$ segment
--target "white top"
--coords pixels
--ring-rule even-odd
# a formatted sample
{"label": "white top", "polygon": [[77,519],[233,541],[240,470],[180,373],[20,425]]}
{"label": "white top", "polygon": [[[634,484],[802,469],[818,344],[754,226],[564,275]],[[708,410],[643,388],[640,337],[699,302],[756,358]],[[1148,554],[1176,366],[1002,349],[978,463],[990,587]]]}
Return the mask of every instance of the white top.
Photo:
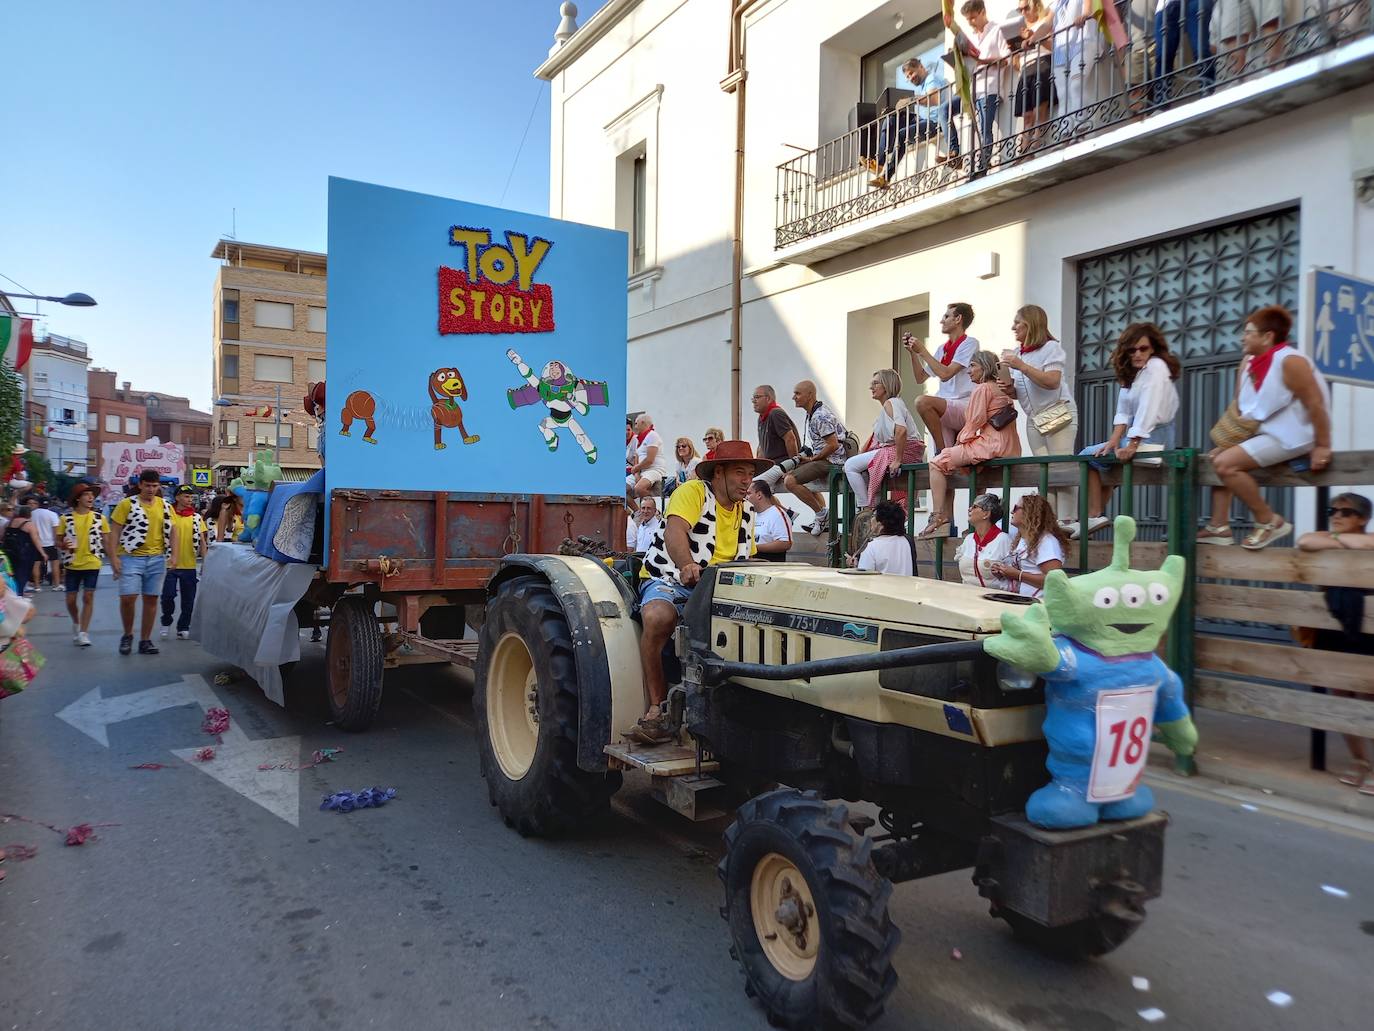
{"label": "white top", "polygon": [[995,60],[996,63],[985,65],[976,63],[969,69],[974,78],[975,97],[1000,96],[1003,92],[1003,79],[1002,68],[1010,52],[1000,25],[989,20],[981,34],[975,35],[973,42],[981,58],[985,60]]}
{"label": "white top", "polygon": [[661,437],[655,429],[650,429],[643,439],[636,447],[636,464],[645,460],[651,447],[657,447],[657,452],[653,464],[647,468],[657,469],[665,478],[674,474],[673,460],[666,450]]}
{"label": "white top", "polygon": [[964,537],[956,553],[962,583],[999,591],[1014,592],[1016,588],[1012,582],[991,572],[989,565],[993,562],[1008,562],[1013,540],[1007,533],[999,531],[990,541],[980,547],[972,531]]}
{"label": "white top", "polygon": [[[1041,573],[1043,563],[1056,560],[1063,563],[1064,553],[1058,538],[1053,533],[1046,533],[1042,537],[1033,556],[1028,554],[1028,548],[1024,539],[1019,534],[1015,539],[1008,564],[1023,572]],[[1020,595],[1028,597],[1041,597],[1043,589],[1022,581],[1015,587]]]}
{"label": "white top", "polygon": [[[950,400],[963,400],[971,395],[974,385],[967,370],[973,356],[979,349],[978,339],[966,335],[956,349],[950,364],[956,364],[964,367],[955,376],[937,383],[936,396]],[[937,362],[945,347],[943,341],[931,351]]]}
{"label": "white top", "polygon": [[664,525],[661,517],[657,516],[641,524],[635,521],[635,538],[634,551],[639,552],[646,552],[651,545],[655,534]]}
{"label": "white top", "polygon": [[1083,13],[1084,5],[1083,0],[1048,0],[1047,6],[1051,6],[1053,13],[1053,41],[1052,45],[1053,63],[1061,66],[1077,63],[1083,48],[1083,33],[1089,28],[1096,32],[1096,26],[1083,27],[1073,25],[1076,18]]}
{"label": "white top", "polygon": [[1066,359],[1064,348],[1058,340],[1049,339],[1039,348],[1019,355],[1025,363],[1040,371],[1060,370],[1061,374],[1060,383],[1057,389],[1049,390],[1034,383],[1020,370],[1011,370],[1018,401],[1023,409],[1032,416],[1061,400],[1072,400],[1072,393],[1065,369]]}
{"label": "white top", "polygon": [[909,576],[913,574],[912,561],[912,550],[909,538],[903,535],[883,535],[872,538],[858,559],[858,569],[863,570],[875,570],[882,573]]}
{"label": "white top", "polygon": [[876,444],[889,444],[895,439],[895,430],[898,425],[905,426],[909,439],[921,439],[923,431],[918,429],[916,422],[903,400],[899,397],[892,397],[887,400],[886,404],[890,404],[893,410],[890,417],[881,405],[879,415],[873,426],[873,433]]}
{"label": "white top", "polygon": [[1307,408],[1284,383],[1283,365],[1290,360],[1299,360],[1309,365],[1324,396],[1329,397],[1329,389],[1323,375],[1312,363],[1308,356],[1290,346],[1285,346],[1276,353],[1262,386],[1257,391],[1248,370],[1250,362],[1246,362],[1240,373],[1243,383],[1237,400],[1241,416],[1260,420],[1259,432],[1274,438],[1286,451],[1313,446],[1315,434]]}
{"label": "white top", "polygon": [[54,512],[46,508],[35,508],[32,513],[32,521],[37,530],[38,537],[41,545],[46,548],[55,546],[54,531],[60,521],[60,517]]}
{"label": "white top", "polygon": [[1168,365],[1162,358],[1155,356],[1138,372],[1132,386],[1120,389],[1113,425],[1127,425],[1126,438],[1148,438],[1157,427],[1174,421],[1179,408],[1179,398],[1175,383],[1171,380]]}
{"label": "white top", "polygon": [[696,469],[700,461],[699,457],[692,457],[685,466],[680,462],[678,462],[677,479],[679,483],[684,483],[694,478]]}
{"label": "white top", "polygon": [[756,514],[754,531],[756,544],[761,545],[766,543],[792,540],[792,535],[787,517],[780,505],[774,505]]}

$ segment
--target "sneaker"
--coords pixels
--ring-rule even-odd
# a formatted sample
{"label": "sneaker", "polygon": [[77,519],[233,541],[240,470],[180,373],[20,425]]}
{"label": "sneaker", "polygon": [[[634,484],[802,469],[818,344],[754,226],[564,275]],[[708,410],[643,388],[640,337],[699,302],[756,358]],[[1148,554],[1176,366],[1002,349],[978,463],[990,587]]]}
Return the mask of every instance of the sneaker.
{"label": "sneaker", "polygon": [[868,186],[879,189],[887,189],[889,185],[889,180],[885,175],[879,174],[869,181]]}
{"label": "sneaker", "polygon": [[65,592],[65,585],[61,584],[55,584],[51,586],[51,590],[55,592]]}
{"label": "sneaker", "polygon": [[1196,543],[1201,545],[1230,546],[1234,544],[1232,532],[1229,526],[1215,526],[1207,525],[1200,530],[1197,537]]}
{"label": "sneaker", "polygon": [[141,640],[138,646],[138,653],[141,655],[152,655],[159,654],[159,649],[155,646],[151,640]]}
{"label": "sneaker", "polygon": [[1080,525],[1078,521],[1074,520],[1061,520],[1059,524],[1061,529],[1065,531],[1070,540],[1075,540],[1079,539],[1080,533]]}
{"label": "sneaker", "polygon": [[127,634],[121,636],[119,647],[119,653],[122,655],[128,655],[132,652],[133,636]]}
{"label": "sneaker", "polygon": [[816,516],[810,529],[810,533],[815,536],[822,536],[827,533],[829,526],[829,514],[828,509],[822,509]]}
{"label": "sneaker", "polygon": [[1277,516],[1277,521],[1273,523],[1256,525],[1254,529],[1242,542],[1242,547],[1248,550],[1261,550],[1278,540],[1292,534],[1293,526],[1281,516]]}
{"label": "sneaker", "polygon": [[169,634],[169,626],[162,626],[159,631],[159,638],[164,640],[168,638]]}
{"label": "sneaker", "polygon": [[1106,515],[1089,517],[1086,533],[1090,535],[1110,526],[1112,521]]}
{"label": "sneaker", "polygon": [[190,638],[189,630],[178,630],[176,635],[178,640],[189,640]]}
{"label": "sneaker", "polygon": [[72,639],[74,644],[80,644],[81,631],[78,625],[73,625],[72,632]]}
{"label": "sneaker", "polygon": [[90,647],[92,644],[88,633],[82,630],[77,637],[77,644],[81,647]]}

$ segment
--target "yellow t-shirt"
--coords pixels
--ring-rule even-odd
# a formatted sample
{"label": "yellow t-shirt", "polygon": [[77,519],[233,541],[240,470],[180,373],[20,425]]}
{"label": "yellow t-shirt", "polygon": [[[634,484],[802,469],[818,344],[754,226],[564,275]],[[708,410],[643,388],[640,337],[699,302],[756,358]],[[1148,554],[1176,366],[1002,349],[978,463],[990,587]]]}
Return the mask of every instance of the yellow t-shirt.
{"label": "yellow t-shirt", "polygon": [[92,553],[89,543],[91,520],[99,518],[99,533],[104,534],[109,533],[110,527],[104,516],[93,511],[85,513],[72,512],[76,546],[71,558],[66,563],[66,568],[75,571],[87,571],[101,569],[101,558]]}
{"label": "yellow t-shirt", "polygon": [[[718,564],[735,560],[737,555],[739,534],[743,516],[744,502],[731,508],[716,503],[716,535],[712,556],[708,564]],[[670,496],[665,513],[665,527],[668,517],[677,516],[688,522],[689,529],[697,524],[705,507],[706,493],[710,488],[706,482],[699,479],[692,479],[677,487]],[[751,537],[749,552],[752,556],[756,552],[756,546]],[[646,566],[642,572],[642,578],[650,578],[651,574]]]}
{"label": "yellow t-shirt", "polygon": [[195,513],[189,513],[183,516],[174,509],[172,522],[176,532],[176,550],[172,556],[171,568],[180,570],[195,569],[197,554],[194,544],[194,527]]}
{"label": "yellow t-shirt", "polygon": [[[149,528],[145,541],[130,554],[137,556],[155,556],[164,554],[164,500],[157,496],[150,505],[143,505],[139,502],[148,518]],[[126,497],[118,503],[111,517],[112,521],[123,526],[128,523],[132,505],[136,499],[132,497]]]}

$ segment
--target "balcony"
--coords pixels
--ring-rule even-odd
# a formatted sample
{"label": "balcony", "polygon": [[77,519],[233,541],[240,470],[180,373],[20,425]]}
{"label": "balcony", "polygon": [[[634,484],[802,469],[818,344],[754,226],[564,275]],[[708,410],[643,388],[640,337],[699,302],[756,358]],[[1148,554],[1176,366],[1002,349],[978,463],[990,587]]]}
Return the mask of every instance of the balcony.
{"label": "balcony", "polygon": [[[775,258],[786,262],[811,263],[939,221],[1093,173],[1127,160],[1242,126],[1374,81],[1374,5],[1368,0],[1305,0],[1300,17],[1284,20],[1248,40],[1212,41],[1212,57],[1185,64],[1188,40],[1200,27],[1179,21],[1157,54],[1152,25],[1128,20],[1111,36],[1091,22],[1031,41],[1048,72],[1023,92],[1024,107],[1040,114],[1036,122],[1014,112],[1024,62],[1018,55],[978,70],[972,86],[975,109],[992,108],[984,140],[976,112],[967,112],[954,84],[940,87],[936,98],[885,115],[776,167]],[[1158,67],[1171,35],[1177,42],[1175,63]],[[1207,30],[1222,24],[1215,17],[1202,33],[1200,50],[1208,50]],[[1186,0],[1169,6],[1169,11],[1184,11]],[[1119,0],[1119,8],[1129,17],[1131,4]],[[884,172],[886,184],[871,185]]]}

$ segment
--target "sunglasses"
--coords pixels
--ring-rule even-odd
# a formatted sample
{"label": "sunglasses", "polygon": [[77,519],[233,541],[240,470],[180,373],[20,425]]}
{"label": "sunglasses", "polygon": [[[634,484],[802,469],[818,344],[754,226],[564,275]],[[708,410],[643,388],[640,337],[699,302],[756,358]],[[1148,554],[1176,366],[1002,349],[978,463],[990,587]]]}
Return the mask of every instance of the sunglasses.
{"label": "sunglasses", "polygon": [[1129,353],[1138,353],[1147,352],[1152,353],[1154,349],[1152,345],[1146,344],[1127,349]]}
{"label": "sunglasses", "polygon": [[1347,507],[1334,506],[1326,508],[1326,516],[1333,517],[1360,518],[1360,513],[1355,509]]}

